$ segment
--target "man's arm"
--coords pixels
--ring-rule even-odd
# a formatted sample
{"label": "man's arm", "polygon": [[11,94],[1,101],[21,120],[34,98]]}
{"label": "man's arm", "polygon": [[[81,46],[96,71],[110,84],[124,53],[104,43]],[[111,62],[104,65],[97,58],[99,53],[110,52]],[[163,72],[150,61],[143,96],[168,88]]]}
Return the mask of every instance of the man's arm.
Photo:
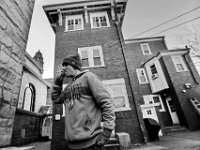
{"label": "man's arm", "polygon": [[114,110],[115,108],[113,100],[111,97],[111,96],[103,84],[93,73],[89,72],[88,73],[88,85],[97,103],[101,108],[102,109],[103,127],[112,131],[115,127],[115,115]]}
{"label": "man's arm", "polygon": [[54,104],[60,104],[64,103],[65,95],[62,91],[62,85],[64,77],[64,75],[60,75],[62,76],[57,77],[54,82],[54,85],[52,87],[51,97]]}

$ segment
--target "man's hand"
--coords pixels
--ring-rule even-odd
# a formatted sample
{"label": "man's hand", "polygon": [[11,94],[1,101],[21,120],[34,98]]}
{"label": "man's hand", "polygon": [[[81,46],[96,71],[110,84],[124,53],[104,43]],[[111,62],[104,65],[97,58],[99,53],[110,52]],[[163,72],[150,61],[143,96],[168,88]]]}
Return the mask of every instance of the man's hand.
{"label": "man's hand", "polygon": [[61,86],[62,86],[63,80],[65,77],[66,76],[64,71],[62,70],[60,75],[57,77],[56,78],[54,82],[56,85]]}
{"label": "man's hand", "polygon": [[111,130],[104,128],[104,130],[99,136],[97,140],[97,145],[102,145],[108,143],[112,133],[112,130]]}

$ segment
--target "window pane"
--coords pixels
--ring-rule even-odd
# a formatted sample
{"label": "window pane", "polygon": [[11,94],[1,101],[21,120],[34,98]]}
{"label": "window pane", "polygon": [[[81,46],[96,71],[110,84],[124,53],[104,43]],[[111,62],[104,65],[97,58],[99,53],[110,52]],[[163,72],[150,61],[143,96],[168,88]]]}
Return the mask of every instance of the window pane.
{"label": "window pane", "polygon": [[181,71],[185,70],[184,69],[183,65],[182,64],[178,64],[176,65],[178,70]]}
{"label": "window pane", "polygon": [[100,26],[99,22],[99,18],[97,17],[93,17],[92,21],[93,19],[93,27],[99,27]]}
{"label": "window pane", "polygon": [[87,58],[83,59],[82,60],[82,66],[84,67],[88,67],[89,66],[89,62]]}
{"label": "window pane", "polygon": [[116,98],[112,98],[114,99],[114,103],[116,108],[120,108],[125,107],[125,101],[124,97],[114,97]]}
{"label": "window pane", "polygon": [[112,86],[113,97],[123,96],[123,93],[122,86]]}
{"label": "window pane", "polygon": [[81,19],[76,19],[75,22],[75,29],[82,29],[82,26]]}
{"label": "window pane", "polygon": [[140,81],[142,82],[146,82],[146,80],[145,76],[140,76]]}
{"label": "window pane", "polygon": [[68,20],[68,30],[74,30],[74,20]]}
{"label": "window pane", "polygon": [[96,57],[92,59],[94,59],[94,66],[101,66],[101,61],[100,57]]}
{"label": "window pane", "polygon": [[153,97],[154,103],[159,103],[160,101],[159,97],[157,96],[155,96]]}
{"label": "window pane", "polygon": [[82,59],[88,58],[88,52],[86,51],[81,51],[81,55]]}
{"label": "window pane", "polygon": [[107,17],[103,16],[101,18],[100,16],[101,26],[107,26],[106,18]]}
{"label": "window pane", "polygon": [[152,74],[157,74],[157,70],[155,65],[153,65],[150,67]]}
{"label": "window pane", "polygon": [[93,57],[100,57],[99,49],[94,49],[93,52]]}

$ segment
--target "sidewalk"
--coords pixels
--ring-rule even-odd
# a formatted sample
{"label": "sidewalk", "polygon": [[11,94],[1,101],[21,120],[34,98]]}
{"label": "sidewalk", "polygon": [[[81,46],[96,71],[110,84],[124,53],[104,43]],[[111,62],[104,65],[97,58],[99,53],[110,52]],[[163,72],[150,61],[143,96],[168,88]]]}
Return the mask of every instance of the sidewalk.
{"label": "sidewalk", "polygon": [[[160,137],[160,141],[158,141],[135,147],[128,149],[129,150],[200,150],[200,131],[191,132],[187,131],[189,132],[172,133],[166,136]],[[29,144],[24,146],[18,147],[9,147],[0,149],[1,150],[50,150],[50,141],[46,142],[38,142]]]}

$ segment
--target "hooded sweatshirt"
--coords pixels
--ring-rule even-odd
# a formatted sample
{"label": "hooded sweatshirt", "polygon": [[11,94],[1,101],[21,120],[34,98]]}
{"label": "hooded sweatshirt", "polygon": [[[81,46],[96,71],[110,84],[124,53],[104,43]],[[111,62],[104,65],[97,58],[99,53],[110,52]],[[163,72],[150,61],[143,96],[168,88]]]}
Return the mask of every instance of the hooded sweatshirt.
{"label": "hooded sweatshirt", "polygon": [[86,71],[79,74],[75,77],[73,79],[63,90],[61,85],[55,84],[53,88],[52,95],[52,99],[54,103],[64,103],[65,107],[65,137],[68,147],[72,149],[79,149],[88,147],[95,144],[98,137],[103,130],[101,126],[101,122],[103,122],[103,128],[106,128],[110,130],[113,130],[115,126],[114,104],[110,95],[96,75],[88,71]]}

